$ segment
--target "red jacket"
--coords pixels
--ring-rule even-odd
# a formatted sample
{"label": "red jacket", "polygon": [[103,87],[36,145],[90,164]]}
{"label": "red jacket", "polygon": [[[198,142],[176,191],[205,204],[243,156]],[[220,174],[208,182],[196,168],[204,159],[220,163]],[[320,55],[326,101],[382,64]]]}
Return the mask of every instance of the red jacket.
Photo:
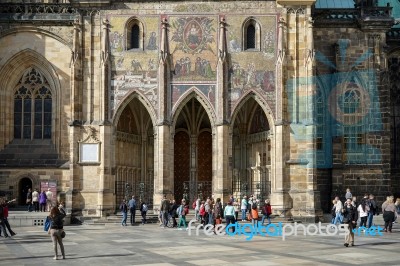
{"label": "red jacket", "polygon": [[269,215],[272,214],[271,204],[270,206],[270,204],[266,204],[263,209],[263,214]]}

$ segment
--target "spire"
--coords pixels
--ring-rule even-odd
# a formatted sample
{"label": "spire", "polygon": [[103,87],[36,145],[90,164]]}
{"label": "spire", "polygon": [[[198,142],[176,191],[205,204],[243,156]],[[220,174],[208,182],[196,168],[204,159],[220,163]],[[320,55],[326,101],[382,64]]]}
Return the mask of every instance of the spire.
{"label": "spire", "polygon": [[108,20],[106,19],[107,20],[103,21],[103,47],[101,61],[102,65],[107,65],[109,60],[109,55],[110,51],[109,46],[109,27],[110,25]]}
{"label": "spire", "polygon": [[160,57],[161,62],[159,62],[163,64],[165,63],[168,56],[169,56],[168,39],[168,27],[169,25],[166,17],[163,17],[161,23],[161,36],[160,51],[161,59]]}
{"label": "spire", "polygon": [[218,55],[220,60],[225,60],[227,51],[226,34],[226,22],[224,17],[221,17],[219,23],[219,40]]}

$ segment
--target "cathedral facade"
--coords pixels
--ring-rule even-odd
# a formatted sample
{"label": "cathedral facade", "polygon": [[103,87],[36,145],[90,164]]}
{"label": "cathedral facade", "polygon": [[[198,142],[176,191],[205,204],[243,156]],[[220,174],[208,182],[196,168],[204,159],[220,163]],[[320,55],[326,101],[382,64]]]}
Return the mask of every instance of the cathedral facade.
{"label": "cathedral facade", "polygon": [[21,205],[25,203],[27,188],[52,188],[73,216],[88,216],[99,217],[114,213],[121,200],[132,195],[156,209],[164,194],[177,200],[213,197],[227,200],[231,194],[236,198],[252,194],[262,200],[270,198],[275,214],[313,222],[330,208],[331,196],[343,196],[348,186],[357,197],[372,192],[380,201],[399,190],[400,140],[396,133],[400,130],[398,84],[399,33],[395,26],[394,7],[359,1],[353,7],[334,9],[312,0],[243,1],[125,1],[119,0],[71,1],[11,1],[0,6],[0,134],[0,192],[10,197],[16,197]]}

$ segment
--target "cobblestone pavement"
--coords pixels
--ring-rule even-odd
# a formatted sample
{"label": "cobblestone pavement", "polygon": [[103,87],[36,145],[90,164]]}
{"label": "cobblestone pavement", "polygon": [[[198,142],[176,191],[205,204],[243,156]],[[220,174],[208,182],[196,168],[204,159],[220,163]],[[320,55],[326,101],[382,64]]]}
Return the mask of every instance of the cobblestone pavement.
{"label": "cobblestone pavement", "polygon": [[93,225],[69,226],[65,227],[67,235],[64,241],[67,259],[55,261],[50,236],[40,227],[15,227],[16,236],[8,239],[0,238],[0,265],[102,265],[242,265],[364,265],[400,265],[400,224],[395,224],[393,233],[385,233],[381,236],[356,236],[355,247],[343,247],[344,240],[342,236],[288,236],[284,242],[281,237],[256,236],[248,242],[243,235],[238,236],[218,235],[206,236],[202,230],[197,237],[195,229],[191,230],[192,236],[188,236],[188,231],[160,227],[156,224],[151,224],[123,227],[119,225]]}

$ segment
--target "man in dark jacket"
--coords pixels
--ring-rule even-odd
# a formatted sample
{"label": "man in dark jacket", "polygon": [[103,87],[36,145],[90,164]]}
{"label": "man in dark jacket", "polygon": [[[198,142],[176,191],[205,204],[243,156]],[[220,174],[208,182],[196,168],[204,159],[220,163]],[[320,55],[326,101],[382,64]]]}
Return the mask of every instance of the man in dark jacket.
{"label": "man in dark jacket", "polygon": [[345,241],[344,246],[348,247],[350,244],[350,246],[354,246],[354,234],[353,230],[356,226],[356,224],[358,219],[358,215],[357,208],[353,206],[352,201],[351,199],[347,199],[345,203],[342,212],[343,210],[343,223],[348,225],[348,229],[349,231],[348,233],[345,237]]}

